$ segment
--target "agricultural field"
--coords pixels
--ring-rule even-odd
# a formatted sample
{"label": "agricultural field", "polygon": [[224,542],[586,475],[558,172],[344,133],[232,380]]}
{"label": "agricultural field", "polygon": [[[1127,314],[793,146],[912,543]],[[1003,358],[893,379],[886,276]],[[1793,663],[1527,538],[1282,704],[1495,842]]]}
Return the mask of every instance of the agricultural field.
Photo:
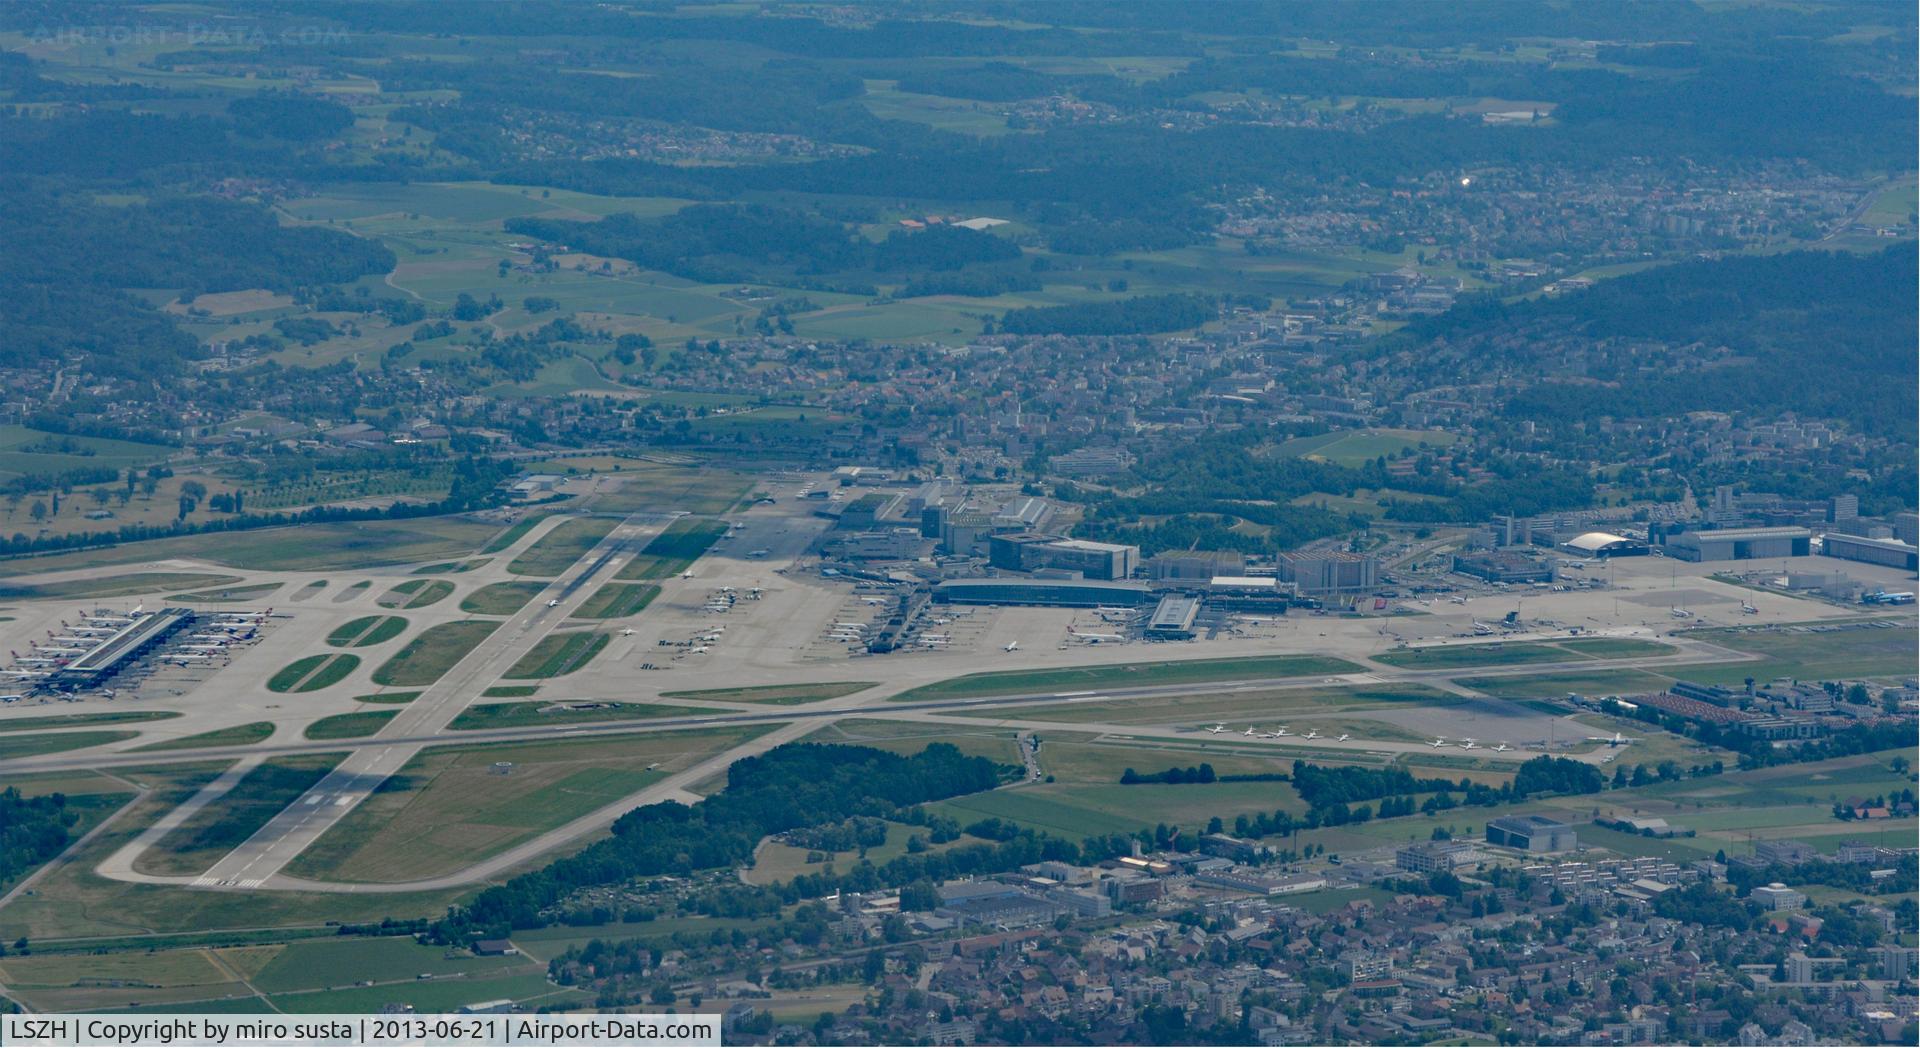
{"label": "agricultural field", "polygon": [[636,614],[645,609],[659,593],[659,586],[611,582],[602,585],[573,613],[574,617],[584,619],[599,619],[622,618]]}
{"label": "agricultural field", "polygon": [[489,636],[498,626],[497,622],[486,620],[462,620],[428,627],[372,673],[372,680],[378,684],[392,686],[421,686],[433,684]]}
{"label": "agricultural field", "polygon": [[489,584],[471,592],[460,601],[460,609],[471,614],[504,616],[513,614],[546,588],[547,584],[540,582],[499,582]]}
{"label": "agricultural field", "polygon": [[785,685],[661,692],[661,698],[782,705],[796,705],[849,695],[877,686],[877,682],[854,682]]}
{"label": "agricultural field", "polygon": [[336,753],[276,757],[261,763],[223,795],[205,806],[143,853],[136,866],[142,872],[167,875],[203,873],[326,775],[343,756]]}
{"label": "agricultural field", "polygon": [[563,676],[582,668],[604,649],[612,638],[610,634],[598,632],[552,633],[542,638],[503,675],[507,679],[539,679]]}
{"label": "agricultural field", "polygon": [[287,872],[315,878],[384,882],[403,881],[454,871],[618,800],[725,747],[735,745],[766,729],[756,727],[567,741],[435,747],[423,752],[294,860]]}
{"label": "agricultural field", "polygon": [[327,644],[336,647],[367,647],[377,645],[398,637],[407,626],[408,620],[399,616],[370,615],[354,619],[332,631],[327,638]]}
{"label": "agricultural field", "polygon": [[609,518],[573,518],[554,528],[541,537],[536,543],[507,565],[507,571],[513,574],[551,578],[559,575],[595,547],[613,528],[617,522]]}
{"label": "agricultural field", "polygon": [[720,521],[693,517],[684,517],[676,520],[652,540],[618,572],[617,578],[626,581],[662,579],[683,573],[727,531],[726,525]]}
{"label": "agricultural field", "polygon": [[427,607],[444,599],[455,591],[452,583],[437,579],[416,579],[397,584],[375,600],[382,607],[406,610]]}
{"label": "agricultural field", "polygon": [[267,689],[279,693],[302,693],[320,690],[340,682],[357,669],[361,661],[358,656],[341,653],[309,656],[298,660],[285,667],[268,680]]}
{"label": "agricultural field", "polygon": [[1316,676],[1354,672],[1360,668],[1349,661],[1327,656],[1285,655],[1161,662],[1137,662],[1052,670],[1002,671],[973,674],[912,689],[895,696],[892,701],[914,701],[947,698],[977,697],[1075,689],[1111,687],[1145,687],[1246,679]]}

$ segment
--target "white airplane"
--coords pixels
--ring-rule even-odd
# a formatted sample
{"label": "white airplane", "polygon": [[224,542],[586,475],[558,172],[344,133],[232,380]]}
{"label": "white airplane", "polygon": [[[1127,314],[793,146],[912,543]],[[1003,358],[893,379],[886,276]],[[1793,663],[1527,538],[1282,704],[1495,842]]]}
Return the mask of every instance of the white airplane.
{"label": "white airplane", "polygon": [[1013,652],[1017,650],[1019,642],[1017,640],[1009,642],[1003,649],[1004,652]]}
{"label": "white airplane", "polygon": [[1674,608],[1670,612],[1673,618],[1684,619],[1693,617],[1692,613],[1684,609]]}
{"label": "white airplane", "polygon": [[551,599],[546,603],[546,607],[551,608],[559,607],[560,601],[557,599]]}
{"label": "white airplane", "polygon": [[1263,737],[1263,735],[1254,728],[1250,726],[1242,734],[1246,737]]}
{"label": "white airplane", "polygon": [[118,631],[110,627],[88,626],[77,626],[69,627],[73,633],[80,634],[111,634]]}
{"label": "white airplane", "polygon": [[951,642],[945,637],[923,637],[917,642],[923,646],[932,647],[943,647]]}
{"label": "white airplane", "polygon": [[867,629],[868,625],[863,623],[847,621],[838,621],[831,624],[836,628],[850,629],[863,631]]}
{"label": "white airplane", "polygon": [[1615,747],[1639,740],[1629,737],[1625,737],[1616,731],[1612,736],[1588,736],[1586,741],[1599,741]]}
{"label": "white airplane", "polygon": [[620,636],[633,636],[637,631],[632,628],[625,628],[620,631]]}
{"label": "white airplane", "polygon": [[1494,634],[1496,631],[1494,626],[1474,620],[1472,627],[1474,634],[1478,636],[1485,636]]}
{"label": "white airplane", "polygon": [[1600,763],[1605,764],[1610,763],[1614,760],[1616,755],[1612,754],[1608,754],[1601,759]]}
{"label": "white airplane", "polygon": [[98,638],[67,635],[50,637],[53,641],[73,645],[81,645],[89,648],[102,642]]}
{"label": "white airplane", "polygon": [[73,655],[84,654],[87,649],[81,648],[46,646],[41,646],[36,644],[34,649],[44,654]]}
{"label": "white airplane", "polygon": [[1267,737],[1274,738],[1279,738],[1288,737],[1292,734],[1285,725],[1281,725]]}
{"label": "white airplane", "polygon": [[1467,603],[1466,598],[1459,596],[1450,596],[1449,599],[1450,603],[1460,605],[1464,605]]}
{"label": "white airplane", "polygon": [[1439,748],[1447,745],[1446,741],[1444,737],[1439,737],[1429,742],[1428,746],[1435,748]]}
{"label": "white airplane", "polygon": [[1221,724],[1216,724],[1207,730],[1209,734],[1220,734],[1225,732],[1226,730],[1225,726]]}
{"label": "white airplane", "polygon": [[168,660],[178,665],[185,665],[190,662],[201,662],[210,661],[213,657],[212,655],[195,653],[180,653],[169,656]]}
{"label": "white airplane", "polygon": [[928,642],[943,643],[950,642],[951,638],[950,635],[942,634],[922,634],[921,639]]}
{"label": "white airplane", "polygon": [[1743,600],[1741,606],[1741,611],[1745,614],[1757,614],[1758,608],[1749,602]]}
{"label": "white airplane", "polygon": [[1311,729],[1301,737],[1306,740],[1310,740],[1317,739],[1321,737],[1317,730],[1318,729]]}
{"label": "white airplane", "polygon": [[687,653],[694,655],[702,655],[708,653],[710,649],[708,646],[702,645],[689,648]]}
{"label": "white airplane", "polygon": [[862,598],[864,603],[868,605],[879,605],[887,603],[887,598],[870,597]]}
{"label": "white airplane", "polygon": [[1502,742],[1492,748],[1494,752],[1506,752],[1511,748],[1506,742]]}
{"label": "white airplane", "polygon": [[11,704],[20,701],[24,696],[20,694],[8,694],[4,695],[0,695],[0,703],[4,703]]}
{"label": "white airplane", "polygon": [[1471,739],[1465,739],[1461,745],[1462,750],[1472,750],[1476,748],[1477,744],[1475,740]]}
{"label": "white airplane", "polygon": [[684,571],[681,577],[683,580],[687,579],[691,579],[694,577],[694,573],[690,568],[689,570]]}
{"label": "white airplane", "polygon": [[1344,733],[1339,735],[1335,741],[1343,742],[1349,740],[1351,736]]}
{"label": "white airplane", "polygon": [[1125,639],[1119,634],[1081,632],[1070,626],[1067,630],[1069,637],[1091,644],[1110,643],[1120,643]]}

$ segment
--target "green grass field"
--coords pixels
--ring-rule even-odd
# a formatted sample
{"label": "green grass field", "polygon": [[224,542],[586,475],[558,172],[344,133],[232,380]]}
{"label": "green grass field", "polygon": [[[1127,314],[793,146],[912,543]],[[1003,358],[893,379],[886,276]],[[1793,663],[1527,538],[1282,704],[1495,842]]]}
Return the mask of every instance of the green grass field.
{"label": "green grass field", "polygon": [[271,721],[259,721],[135,747],[139,752],[249,745],[265,740],[273,735],[276,726]]}
{"label": "green grass field", "polygon": [[[453,516],[390,521],[324,523],[205,534],[127,543],[109,547],[31,559],[35,571],[55,571],[179,558],[203,560],[240,569],[301,571],[354,570],[378,566],[440,560],[463,556],[495,533],[496,527],[467,517]],[[188,590],[240,581],[227,576],[201,576],[162,587],[171,590]]]}
{"label": "green grass field", "polygon": [[1664,690],[1672,681],[1668,677],[1637,670],[1595,670],[1588,672],[1516,676],[1456,678],[1455,683],[1495,697],[1517,699],[1558,699],[1570,693],[1585,695],[1622,695],[1643,694]]}
{"label": "green grass field", "polygon": [[1294,438],[1281,444],[1278,449],[1284,454],[1300,457],[1318,458],[1347,467],[1360,467],[1383,455],[1392,457],[1407,449],[1417,447],[1423,443],[1431,447],[1444,447],[1453,443],[1455,435],[1441,431],[1396,429],[1370,429],[1366,430],[1337,430],[1320,435]]}
{"label": "green grass field", "polygon": [[354,619],[331,632],[327,638],[327,644],[337,647],[367,647],[383,643],[399,636],[408,624],[408,620],[399,616],[370,615]]}
{"label": "green grass field", "polygon": [[268,690],[281,693],[300,693],[320,690],[339,682],[352,673],[360,665],[360,659],[354,655],[341,653],[309,656],[295,661],[274,674],[267,683]]}
{"label": "green grass field", "polygon": [[[57,582],[34,585],[26,584],[0,583],[0,599],[26,600],[125,596],[189,588],[223,585],[243,581],[236,576],[178,572],[146,572]],[[47,565],[47,560],[36,559],[28,562],[20,562],[19,567],[39,571],[61,570]]]}
{"label": "green grass field", "polygon": [[531,701],[515,702],[478,703],[467,707],[449,725],[456,730],[526,727],[655,718],[666,716],[684,715],[689,712],[685,708],[637,703],[594,703],[571,709],[567,704]]}
{"label": "green grass field", "polygon": [[1804,633],[1750,630],[1702,630],[1690,632],[1689,636],[1726,647],[1763,656],[1762,661],[1686,667],[1674,671],[1690,681],[1717,684],[1739,684],[1748,676],[1762,682],[1782,676],[1806,680],[1855,680],[1863,678],[1893,681],[1914,676],[1920,669],[1920,659],[1916,659],[1920,635],[1910,624],[1888,628],[1853,628]]}
{"label": "green grass field", "polygon": [[354,701],[364,703],[386,705],[404,705],[409,703],[419,696],[421,691],[405,691],[387,692],[355,696]]}
{"label": "green grass field", "polygon": [[1448,645],[1398,649],[1370,657],[1373,661],[1402,668],[1417,669],[1520,665],[1553,662],[1576,662],[1585,659],[1630,658],[1671,654],[1675,649],[1663,644],[1626,638],[1585,638],[1553,642],[1506,642]]}
{"label": "green grass field", "polygon": [[454,591],[453,583],[438,579],[413,579],[394,586],[375,600],[380,606],[405,610],[427,607],[444,599]]}
{"label": "green grass field", "polygon": [[977,697],[1071,689],[1172,685],[1229,680],[1314,676],[1355,672],[1359,667],[1344,660],[1327,656],[1291,655],[1167,662],[1137,662],[1052,670],[1001,671],[973,674],[912,689],[894,697],[891,701],[914,701],[946,698]]}
{"label": "green grass field", "polygon": [[363,980],[379,983],[416,980],[421,974],[458,978],[491,975],[506,970],[530,967],[534,963],[523,957],[474,957],[469,951],[422,945],[406,937],[357,937],[292,943],[278,949],[250,981],[262,991],[273,994],[351,986]]}
{"label": "green grass field", "polygon": [[[1209,725],[1217,721],[1233,721],[1237,731],[1252,722],[1268,731],[1276,721],[1295,716],[1313,717],[1298,729],[1318,728],[1324,736],[1348,732],[1374,738],[1416,741],[1421,737],[1395,727],[1385,715],[1405,706],[1446,707],[1464,701],[1458,696],[1418,684],[1383,684],[1368,686],[1312,686],[1248,690],[1209,695],[1173,695],[1029,706],[1007,709],[963,710],[956,715],[988,720],[1011,718],[1076,723],[1163,724]],[[1228,735],[1215,736],[1196,732],[1195,741],[1210,747],[1235,743]]]}
{"label": "green grass field", "polygon": [[316,720],[305,729],[304,737],[314,740],[326,740],[364,737],[375,734],[397,715],[398,710],[372,710],[334,715]]}
{"label": "green grass field", "polygon": [[795,705],[853,694],[876,686],[877,682],[854,682],[760,686],[752,687],[661,692],[661,697],[682,699],[781,705]]}
{"label": "green grass field", "polygon": [[119,742],[136,737],[140,733],[131,731],[76,731],[52,733],[23,733],[0,736],[0,760],[62,752]]}
{"label": "green grass field", "polygon": [[726,532],[726,525],[716,520],[691,517],[684,517],[676,520],[654,538],[618,573],[617,578],[625,581],[662,579],[683,573]]}
{"label": "green grass field", "polygon": [[507,571],[513,574],[555,578],[594,548],[615,527],[615,520],[600,518],[574,518],[566,521],[545,534],[536,543],[507,565]]}
{"label": "green grass field", "polygon": [[143,872],[170,875],[203,873],[316,783],[340,761],[341,753],[277,757],[259,764],[225,794],[206,805],[141,855],[136,867]]}
{"label": "green grass field", "polygon": [[[617,800],[674,771],[682,769],[767,729],[757,727],[550,742],[434,747],[422,752],[293,861],[288,872],[329,879],[391,882],[429,876],[458,869]],[[497,772],[500,761],[512,766],[506,775]]]}
{"label": "green grass field", "polygon": [[598,632],[552,633],[542,638],[503,675],[507,679],[539,679],[563,676],[582,668],[606,647],[611,638],[610,634]]}
{"label": "green grass field", "polygon": [[154,710],[140,711],[129,710],[103,713],[0,718],[0,733],[18,732],[142,722],[170,719],[180,716],[179,712]]}
{"label": "green grass field", "polygon": [[173,594],[166,598],[169,602],[186,604],[255,602],[263,600],[269,595],[280,589],[282,584],[275,582],[234,587],[190,593]]}
{"label": "green grass field", "polygon": [[497,622],[482,620],[465,620],[435,625],[423,631],[391,658],[372,673],[374,683],[389,686],[421,686],[433,684],[490,635],[498,626]]}
{"label": "green grass field", "polygon": [[546,582],[499,582],[487,585],[470,593],[461,600],[460,610],[473,614],[506,616],[513,614],[546,588]]}
{"label": "green grass field", "polygon": [[574,617],[584,619],[622,618],[636,614],[645,609],[659,593],[659,586],[611,582],[602,585],[573,613]]}

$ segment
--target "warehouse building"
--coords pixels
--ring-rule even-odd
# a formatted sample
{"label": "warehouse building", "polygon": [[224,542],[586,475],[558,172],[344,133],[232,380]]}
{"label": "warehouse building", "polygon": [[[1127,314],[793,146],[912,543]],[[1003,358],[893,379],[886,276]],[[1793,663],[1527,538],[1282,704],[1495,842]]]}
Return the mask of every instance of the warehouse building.
{"label": "warehouse building", "polygon": [[1161,553],[1149,559],[1145,564],[1149,577],[1156,580],[1177,579],[1209,579],[1219,576],[1236,576],[1245,571],[1245,555],[1235,551],[1180,551]]}
{"label": "warehouse building", "polygon": [[1144,584],[1086,580],[1050,580],[998,578],[950,580],[937,584],[933,592],[934,602],[949,604],[1083,607],[1141,606],[1151,598],[1151,592]]}
{"label": "warehouse building", "polygon": [[1664,545],[1668,555],[1692,562],[1780,558],[1810,555],[1811,532],[1801,527],[1759,527],[1755,528],[1734,528],[1684,532],[1669,537]]}
{"label": "warehouse building", "polygon": [[1920,550],[1913,545],[1890,538],[1868,538],[1830,533],[1824,536],[1822,550],[1823,555],[1835,558],[1898,568],[1907,571],[1920,570]]}
{"label": "warehouse building", "polygon": [[1541,815],[1530,814],[1502,817],[1489,820],[1486,827],[1486,839],[1489,844],[1538,853],[1547,853],[1573,850],[1577,845],[1577,835],[1570,825]]}

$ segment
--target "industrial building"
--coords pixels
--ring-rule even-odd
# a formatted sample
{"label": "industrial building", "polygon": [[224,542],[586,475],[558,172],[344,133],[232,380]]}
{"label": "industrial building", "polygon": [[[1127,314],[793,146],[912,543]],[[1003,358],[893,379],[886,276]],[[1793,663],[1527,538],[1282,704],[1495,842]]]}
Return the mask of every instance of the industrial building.
{"label": "industrial building", "polygon": [[1195,635],[1194,624],[1201,607],[1201,599],[1183,594],[1170,594],[1160,599],[1150,619],[1145,631],[1148,637],[1159,639],[1190,639]]}
{"label": "industrial building", "polygon": [[1649,551],[1646,543],[1620,535],[1598,531],[1584,533],[1561,544],[1561,548],[1568,552],[1595,559],[1604,559],[1612,557],[1646,555]]}
{"label": "industrial building", "polygon": [[1577,837],[1573,828],[1566,823],[1536,814],[1497,817],[1488,821],[1486,828],[1486,838],[1489,844],[1537,853],[1547,853],[1573,850],[1577,845]]}
{"label": "industrial building", "polygon": [[1151,591],[1143,584],[1124,582],[1084,580],[1047,580],[996,578],[951,580],[938,584],[933,591],[934,602],[948,604],[1048,606],[1067,607],[1141,606],[1151,598]]}
{"label": "industrial building", "polygon": [[1828,557],[1893,567],[1908,571],[1920,570],[1920,550],[1913,545],[1890,538],[1869,538],[1838,534],[1830,532],[1823,539],[1822,553]]}
{"label": "industrial building", "polygon": [[989,543],[989,563],[996,568],[1029,572],[1045,570],[1076,572],[1086,579],[1121,580],[1130,577],[1139,560],[1139,548],[1134,546],[1022,533],[991,536]]}
{"label": "industrial building", "polygon": [[1278,576],[1283,581],[1293,583],[1299,593],[1317,596],[1367,593],[1378,587],[1378,560],[1372,556],[1340,550],[1314,550],[1283,553],[1278,559]]}
{"label": "industrial building", "polygon": [[169,607],[137,618],[101,643],[53,672],[46,680],[46,686],[59,690],[77,690],[101,686],[176,633],[192,624],[196,615],[190,608]]}
{"label": "industrial building", "polygon": [[1810,552],[1811,532],[1801,527],[1760,527],[1756,528],[1733,528],[1684,532],[1668,537],[1664,550],[1671,556],[1692,562],[1701,562],[1807,556]]}
{"label": "industrial building", "polygon": [[1283,615],[1292,602],[1292,586],[1283,586],[1273,576],[1220,576],[1210,579],[1205,591],[1208,604],[1214,607],[1236,611],[1278,615]]}

